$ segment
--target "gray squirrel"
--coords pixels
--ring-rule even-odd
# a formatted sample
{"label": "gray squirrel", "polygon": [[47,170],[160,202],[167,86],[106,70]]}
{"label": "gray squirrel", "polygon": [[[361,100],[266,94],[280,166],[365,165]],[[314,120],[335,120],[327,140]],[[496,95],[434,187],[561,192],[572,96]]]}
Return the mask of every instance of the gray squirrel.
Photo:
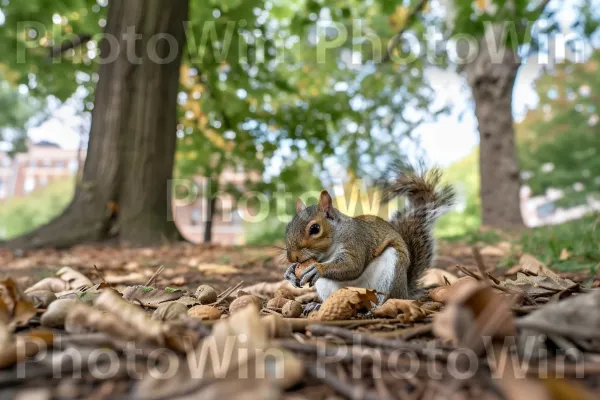
{"label": "gray squirrel", "polygon": [[[399,196],[406,196],[409,204],[405,210],[397,212],[389,222],[376,216],[365,215],[351,218],[334,208],[332,199],[327,191],[321,192],[318,204],[307,207],[299,198],[296,203],[296,214],[286,229],[286,257],[291,264],[284,277],[296,286],[313,285],[322,302],[334,292],[344,287],[358,287],[374,289],[380,294],[380,303],[389,298],[409,299],[416,295],[418,282],[422,275],[432,264],[435,248],[435,243],[432,230],[437,217],[452,206],[455,196],[453,187],[441,183],[441,171],[435,168],[418,172],[412,167],[399,163],[390,170],[393,174],[392,180],[381,180],[378,185],[383,193],[385,203]],[[299,279],[296,274],[298,266],[310,260],[311,265],[302,272]]]}

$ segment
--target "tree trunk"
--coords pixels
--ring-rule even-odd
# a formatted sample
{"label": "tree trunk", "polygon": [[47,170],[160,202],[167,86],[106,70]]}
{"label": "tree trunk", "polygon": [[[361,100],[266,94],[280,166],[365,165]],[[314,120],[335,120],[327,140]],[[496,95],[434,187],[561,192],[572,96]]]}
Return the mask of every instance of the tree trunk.
{"label": "tree trunk", "polygon": [[[518,70],[521,64],[519,58],[512,49],[506,47],[498,52],[490,52],[488,45],[491,41],[484,38],[480,43],[479,53],[475,60],[465,68],[468,82],[471,88],[475,104],[475,114],[479,123],[480,143],[480,190],[482,210],[482,224],[489,227],[506,228],[523,226],[520,204],[520,172],[515,142],[515,133],[512,109],[512,94]],[[496,43],[503,43],[500,35],[496,35]]]}
{"label": "tree trunk", "polygon": [[205,222],[204,239],[204,244],[210,244],[212,241],[213,222],[215,210],[216,206],[217,198],[211,195],[207,202],[208,207],[207,208],[207,218]]}
{"label": "tree trunk", "polygon": [[[108,16],[105,34],[112,39],[99,42],[103,62],[100,66],[93,113],[88,152],[81,183],[77,186],[73,201],[61,216],[38,230],[9,242],[8,246],[25,248],[46,246],[65,247],[80,243],[99,241],[114,238],[122,244],[140,246],[161,244],[179,237],[169,208],[169,181],[172,177],[176,139],[176,112],[180,65],[185,43],[184,23],[188,15],[189,0],[123,0],[108,2]],[[136,36],[126,35],[134,27]]]}

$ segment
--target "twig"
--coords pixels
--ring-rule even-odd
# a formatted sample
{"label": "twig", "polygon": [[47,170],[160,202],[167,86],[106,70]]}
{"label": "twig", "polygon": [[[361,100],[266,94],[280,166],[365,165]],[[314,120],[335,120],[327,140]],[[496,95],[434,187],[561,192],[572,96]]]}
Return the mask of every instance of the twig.
{"label": "twig", "polygon": [[392,338],[390,337],[406,340],[422,335],[430,333],[432,331],[433,323],[423,325],[419,325],[409,328],[387,332],[375,332],[371,334],[376,337],[385,338]]}
{"label": "twig", "polygon": [[396,48],[402,39],[402,37],[406,31],[410,28],[415,21],[420,12],[424,9],[428,2],[428,0],[420,0],[418,4],[414,7],[408,15],[405,23],[401,29],[393,36],[388,46],[387,47],[386,52],[382,60],[382,63],[386,63],[390,61],[393,50]]}
{"label": "twig", "polygon": [[158,269],[150,278],[144,286],[148,287],[152,285],[157,278],[164,270],[164,266],[161,265]]}
{"label": "twig", "polygon": [[112,285],[105,279],[103,275],[95,264],[93,265],[96,271],[96,272],[99,276],[103,282],[104,283],[106,283],[111,289],[112,287]]}
{"label": "twig", "polygon": [[312,325],[306,328],[311,333],[316,336],[333,335],[354,343],[359,343],[363,345],[379,348],[398,349],[404,349],[411,350],[424,355],[428,355],[444,360],[448,357],[444,353],[439,351],[439,347],[434,351],[420,344],[409,343],[409,342],[402,340],[394,340],[377,337],[370,335],[358,333],[350,330],[334,326],[320,325]]}
{"label": "twig", "polygon": [[456,267],[457,268],[466,275],[471,277],[477,280],[479,280],[483,279],[473,272],[457,264]]}
{"label": "twig", "polygon": [[484,262],[483,258],[478,247],[473,245],[472,250],[473,256],[476,262],[479,272],[481,275],[481,279],[486,282],[491,284],[492,282],[490,278],[488,277],[487,273],[487,269]]}
{"label": "twig", "polygon": [[210,305],[214,306],[218,305],[226,299],[236,290],[237,290],[242,287],[242,286],[244,282],[242,281],[240,282],[234,286],[227,289],[219,295],[217,301]]}

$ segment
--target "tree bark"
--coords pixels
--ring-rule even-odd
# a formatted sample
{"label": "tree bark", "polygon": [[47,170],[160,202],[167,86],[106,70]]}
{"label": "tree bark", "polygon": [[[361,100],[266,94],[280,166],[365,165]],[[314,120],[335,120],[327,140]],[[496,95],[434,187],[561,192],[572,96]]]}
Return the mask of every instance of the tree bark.
{"label": "tree bark", "polygon": [[[108,2],[108,15],[105,33],[111,40],[102,40],[99,45],[103,61],[100,66],[87,156],[81,183],[77,186],[74,198],[63,214],[38,230],[9,242],[8,246],[21,248],[42,247],[66,247],[80,243],[102,241],[113,238],[121,244],[137,246],[156,245],[179,238],[169,207],[169,181],[172,177],[176,139],[176,113],[180,66],[185,44],[184,22],[188,16],[189,0],[122,0]],[[128,30],[133,28],[138,37],[134,38]]]}
{"label": "tree bark", "polygon": [[512,94],[518,70],[521,64],[517,54],[510,48],[504,46],[500,27],[496,27],[495,38],[497,44],[504,48],[498,52],[490,51],[490,38],[484,38],[480,43],[479,53],[474,61],[466,66],[465,70],[475,103],[475,114],[479,124],[480,144],[480,191],[482,211],[482,224],[489,227],[506,228],[523,226],[520,204],[520,170],[516,151],[514,121],[512,111]]}

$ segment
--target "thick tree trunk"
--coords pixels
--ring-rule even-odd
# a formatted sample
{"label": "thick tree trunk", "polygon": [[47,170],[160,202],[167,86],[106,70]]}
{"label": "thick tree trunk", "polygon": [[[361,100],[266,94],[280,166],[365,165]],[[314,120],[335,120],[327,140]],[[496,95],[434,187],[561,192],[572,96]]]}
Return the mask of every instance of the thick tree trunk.
{"label": "thick tree trunk", "polygon": [[[475,103],[475,113],[479,124],[480,142],[480,173],[482,216],[482,225],[501,228],[519,227],[523,225],[520,206],[520,172],[515,143],[515,133],[512,109],[512,94],[517,73],[520,66],[520,60],[512,49],[506,48],[497,53],[493,50],[490,55],[489,40],[480,41],[479,53],[475,61],[466,66],[465,70]],[[498,35],[495,43],[503,43]]]}
{"label": "thick tree trunk", "polygon": [[[180,65],[185,43],[184,23],[188,15],[189,0],[122,0],[108,2],[108,17],[105,32],[110,39],[100,42],[101,58],[115,61],[101,63],[93,113],[88,152],[81,183],[77,187],[73,201],[61,216],[36,231],[8,243],[12,247],[70,246],[78,243],[98,241],[114,238],[126,245],[154,245],[179,238],[171,216],[168,187],[172,174],[176,141],[176,112]],[[138,36],[133,37],[132,28]]]}

